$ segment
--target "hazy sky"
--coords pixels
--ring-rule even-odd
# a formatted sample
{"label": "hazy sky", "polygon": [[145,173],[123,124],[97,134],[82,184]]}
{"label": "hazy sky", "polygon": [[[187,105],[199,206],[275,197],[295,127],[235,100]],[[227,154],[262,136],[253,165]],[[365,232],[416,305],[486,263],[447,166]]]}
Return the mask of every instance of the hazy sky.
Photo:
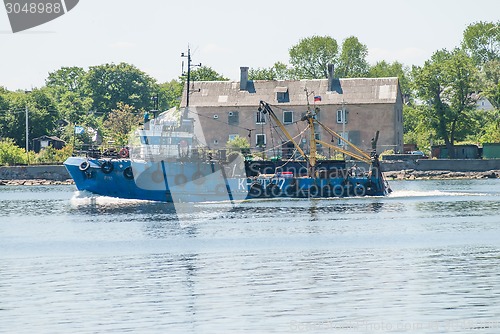
{"label": "hazy sky", "polygon": [[85,67],[109,63],[127,62],[136,66],[161,82],[177,78],[181,73],[181,54],[190,45],[194,62],[201,62],[233,80],[239,80],[239,66],[270,67],[277,61],[288,62],[288,49],[302,38],[314,35],[331,36],[341,44],[344,39],[353,35],[369,48],[369,63],[381,60],[398,61],[408,65],[421,65],[437,50],[443,48],[452,49],[460,44],[463,32],[469,24],[480,21],[497,22],[500,18],[500,0],[354,0],[346,1],[324,0],[308,1],[254,0],[245,2],[234,0],[189,0],[185,1],[135,0],[80,0],[79,4],[65,15],[43,25],[24,32],[12,34],[5,8],[0,6],[0,85],[12,90],[43,86],[48,73],[64,66],[76,66]]}

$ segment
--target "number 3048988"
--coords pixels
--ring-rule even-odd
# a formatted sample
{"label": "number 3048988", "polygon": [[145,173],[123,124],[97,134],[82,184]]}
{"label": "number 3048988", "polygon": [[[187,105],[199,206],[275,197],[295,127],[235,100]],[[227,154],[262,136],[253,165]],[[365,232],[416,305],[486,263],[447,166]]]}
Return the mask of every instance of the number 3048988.
{"label": "number 3048988", "polygon": [[23,4],[15,2],[7,2],[5,4],[8,14],[14,13],[17,14],[21,13],[30,14],[37,14],[35,13],[41,14],[45,13],[46,14],[50,14],[54,13],[57,14],[62,13],[63,9],[60,2],[56,2],[52,3],[43,2],[35,3],[37,2],[29,3],[23,3]]}

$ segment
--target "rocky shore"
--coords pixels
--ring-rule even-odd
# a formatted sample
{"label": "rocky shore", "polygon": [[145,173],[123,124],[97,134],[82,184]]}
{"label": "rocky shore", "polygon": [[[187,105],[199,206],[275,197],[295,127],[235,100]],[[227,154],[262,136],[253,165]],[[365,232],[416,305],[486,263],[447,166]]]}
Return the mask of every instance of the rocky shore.
{"label": "rocky shore", "polygon": [[29,179],[27,180],[0,180],[0,186],[18,186],[23,185],[30,186],[51,185],[71,185],[75,183],[72,179],[68,179],[63,181],[59,181],[43,179]]}
{"label": "rocky shore", "polygon": [[446,171],[422,171],[411,169],[406,170],[385,172],[383,173],[387,180],[415,180],[420,179],[424,180],[437,179],[489,179],[500,178],[500,170],[493,170],[482,172],[468,172]]}

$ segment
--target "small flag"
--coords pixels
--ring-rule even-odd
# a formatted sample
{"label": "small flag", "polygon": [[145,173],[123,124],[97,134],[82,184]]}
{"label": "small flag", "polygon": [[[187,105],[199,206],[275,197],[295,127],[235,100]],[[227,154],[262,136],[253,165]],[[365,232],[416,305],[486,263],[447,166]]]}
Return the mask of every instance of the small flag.
{"label": "small flag", "polygon": [[75,126],[75,130],[74,128],[75,134],[83,134],[85,132],[84,127],[80,126]]}
{"label": "small flag", "polygon": [[322,99],[321,96],[314,96],[314,102],[318,102],[323,100]]}

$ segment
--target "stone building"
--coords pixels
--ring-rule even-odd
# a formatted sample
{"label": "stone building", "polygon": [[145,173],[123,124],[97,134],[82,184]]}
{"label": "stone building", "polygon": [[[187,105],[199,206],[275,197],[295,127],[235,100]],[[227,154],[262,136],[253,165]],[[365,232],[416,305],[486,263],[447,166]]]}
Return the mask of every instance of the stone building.
{"label": "stone building", "polygon": [[[308,125],[300,119],[309,108],[319,108],[319,120],[324,124],[365,151],[371,151],[371,140],[379,130],[378,152],[392,149],[396,152],[403,152],[403,142],[402,95],[397,78],[364,78],[338,79],[333,77],[333,66],[329,66],[329,79],[272,81],[264,80],[248,81],[248,67],[241,67],[241,81],[191,82],[189,105],[191,114],[202,127],[205,142],[211,149],[223,149],[228,140],[236,136],[247,138],[253,150],[270,150],[274,147],[281,147],[286,140],[282,137],[277,136],[273,128],[275,124],[270,122],[269,116],[257,111],[261,100],[271,104],[274,111],[292,136],[296,136]],[[318,128],[317,138],[339,145],[337,140],[323,130]],[[309,137],[305,135],[297,138],[306,149]],[[320,153],[326,156],[334,153],[325,148],[319,147]],[[181,108],[186,105],[186,90],[184,90]]]}

